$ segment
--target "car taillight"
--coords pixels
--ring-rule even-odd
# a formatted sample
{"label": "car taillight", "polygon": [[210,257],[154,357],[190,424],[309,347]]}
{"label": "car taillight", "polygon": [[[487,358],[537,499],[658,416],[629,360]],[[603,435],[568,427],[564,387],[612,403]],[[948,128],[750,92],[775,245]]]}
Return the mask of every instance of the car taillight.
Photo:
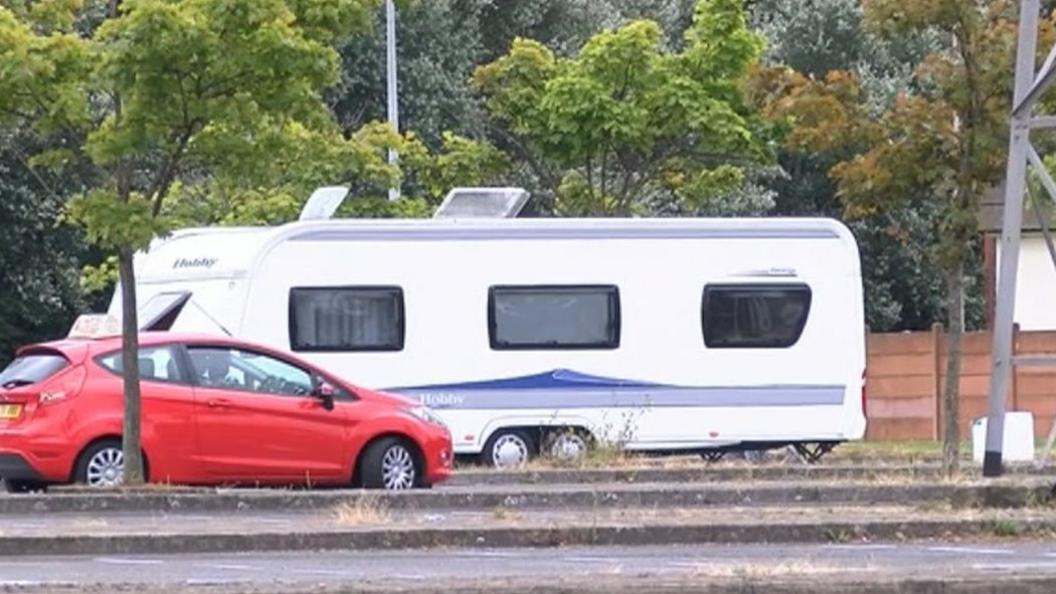
{"label": "car taillight", "polygon": [[82,366],[77,366],[60,375],[47,383],[41,388],[38,398],[40,404],[45,406],[51,404],[62,401],[79,393],[82,387],[86,377],[86,369]]}
{"label": "car taillight", "polygon": [[861,402],[862,414],[867,417],[867,370],[863,370],[862,376],[861,395]]}

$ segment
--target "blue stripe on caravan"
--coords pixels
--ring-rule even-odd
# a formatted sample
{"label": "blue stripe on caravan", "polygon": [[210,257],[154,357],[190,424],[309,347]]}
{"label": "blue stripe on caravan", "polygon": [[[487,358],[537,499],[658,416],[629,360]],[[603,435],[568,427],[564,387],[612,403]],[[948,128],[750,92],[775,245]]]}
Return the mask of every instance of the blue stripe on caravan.
{"label": "blue stripe on caravan", "polygon": [[742,407],[842,405],[846,387],[838,385],[783,385],[694,387],[673,386],[587,375],[565,370],[521,377],[454,384],[393,388],[386,391],[417,398],[425,404],[438,409],[528,409],[694,407]]}
{"label": "blue stripe on caravan", "polygon": [[412,228],[396,229],[390,228],[374,229],[366,228],[304,231],[291,236],[290,241],[410,241],[435,240],[480,241],[523,240],[573,240],[584,239],[607,240],[640,239],[827,239],[840,237],[834,230],[823,228],[751,228],[733,229],[711,228],[600,228],[596,229],[520,228],[512,226],[508,228]]}

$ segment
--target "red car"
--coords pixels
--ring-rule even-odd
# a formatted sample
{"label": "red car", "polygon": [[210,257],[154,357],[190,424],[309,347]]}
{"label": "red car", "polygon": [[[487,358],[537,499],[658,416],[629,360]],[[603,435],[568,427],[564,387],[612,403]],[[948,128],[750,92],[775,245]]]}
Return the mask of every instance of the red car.
{"label": "red car", "polygon": [[[164,333],[144,333],[140,338],[139,366],[142,379],[142,445],[149,482],[190,484],[351,485],[373,488],[403,489],[430,485],[445,479],[451,472],[453,456],[450,434],[440,419],[418,402],[354,386],[290,355],[234,339]],[[124,476],[121,437],[123,412],[120,337],[93,340],[67,340],[25,347],[0,375],[0,475],[9,491],[28,491],[54,484],[76,482],[96,486],[118,485]]]}

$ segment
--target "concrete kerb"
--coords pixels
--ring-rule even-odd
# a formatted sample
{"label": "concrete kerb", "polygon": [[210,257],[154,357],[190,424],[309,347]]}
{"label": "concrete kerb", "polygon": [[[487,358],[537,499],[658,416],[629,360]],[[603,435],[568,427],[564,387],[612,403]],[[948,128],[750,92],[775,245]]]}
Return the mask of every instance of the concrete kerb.
{"label": "concrete kerb", "polygon": [[[561,468],[532,470],[502,471],[471,468],[457,471],[444,485],[457,486],[527,484],[603,483],[626,482],[720,482],[754,480],[761,481],[792,480],[862,480],[892,478],[930,479],[942,477],[941,467],[936,464],[898,465],[846,465],[796,465],[756,465],[706,466],[679,468],[665,468],[648,466],[624,468]],[[1016,466],[1006,470],[1009,476],[1049,475],[1052,471],[1037,471],[1032,467]],[[980,476],[977,468],[965,473],[969,477]]]}
{"label": "concrete kerb", "polygon": [[[67,555],[183,554],[188,553],[333,550],[380,550],[489,547],[494,548],[529,548],[571,546],[630,546],[711,543],[805,543],[899,541],[941,538],[993,537],[998,529],[993,520],[981,519],[955,520],[921,520],[907,521],[730,524],[612,525],[529,527],[373,529],[293,532],[128,535],[124,534],[102,534],[71,536],[11,536],[0,538],[0,557]],[[1056,528],[1056,519],[1023,519],[1017,523],[1018,537],[1051,536]]]}
{"label": "concrete kerb", "polygon": [[451,488],[395,493],[366,492],[358,490],[330,491],[254,490],[166,493],[162,491],[28,495],[0,496],[0,515],[50,513],[119,513],[142,512],[167,513],[217,511],[241,512],[323,510],[364,497],[371,497],[386,508],[404,510],[487,510],[497,508],[587,508],[734,506],[819,503],[850,505],[937,503],[958,507],[1024,507],[1050,503],[1053,489],[1051,482],[1034,480],[1020,484],[1006,483],[976,485],[943,483],[867,484],[751,484],[729,485],[709,483],[661,484],[566,485],[560,488],[532,487]]}
{"label": "concrete kerb", "polygon": [[690,576],[662,577],[653,575],[566,577],[490,580],[447,580],[425,584],[391,580],[381,583],[359,580],[354,583],[318,584],[178,584],[111,583],[95,585],[34,584],[0,585],[0,592],[27,594],[60,594],[90,592],[134,592],[138,594],[170,594],[175,591],[185,594],[761,594],[943,594],[1049,594],[1056,591],[1056,575],[1023,576],[999,572],[981,572],[972,575],[950,576],[917,576],[838,574],[826,574],[822,581],[815,576],[755,576],[733,577]]}

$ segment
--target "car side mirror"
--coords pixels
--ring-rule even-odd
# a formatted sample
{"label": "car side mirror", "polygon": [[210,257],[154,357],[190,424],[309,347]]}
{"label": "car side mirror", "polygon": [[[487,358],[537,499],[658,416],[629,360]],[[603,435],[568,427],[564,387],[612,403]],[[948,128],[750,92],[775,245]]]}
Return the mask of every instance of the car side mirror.
{"label": "car side mirror", "polygon": [[324,409],[333,411],[335,399],[335,391],[332,385],[321,378],[315,378],[314,385],[311,395],[320,400]]}

